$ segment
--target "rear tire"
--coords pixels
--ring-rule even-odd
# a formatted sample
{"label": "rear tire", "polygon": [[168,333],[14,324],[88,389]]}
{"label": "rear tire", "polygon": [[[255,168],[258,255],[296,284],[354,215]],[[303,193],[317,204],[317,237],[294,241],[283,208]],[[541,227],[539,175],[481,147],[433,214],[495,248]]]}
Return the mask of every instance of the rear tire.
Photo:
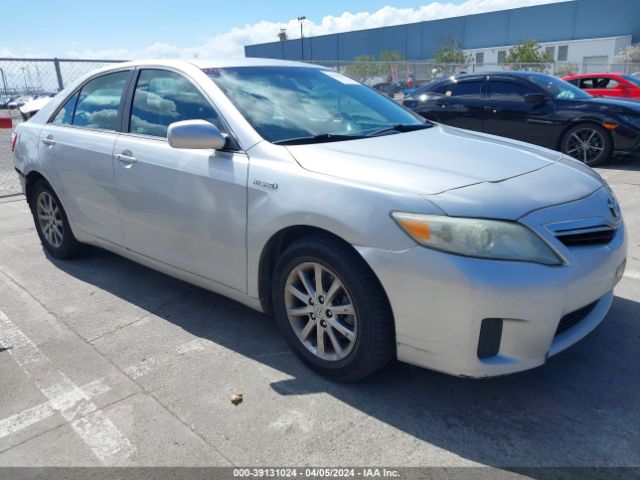
{"label": "rear tire", "polygon": [[288,343],[301,360],[312,369],[335,380],[344,382],[360,380],[387,364],[395,356],[395,340],[393,316],[385,293],[378,280],[363,259],[349,246],[340,240],[327,235],[312,235],[299,240],[287,248],[279,258],[274,271],[272,295],[275,318]]}
{"label": "rear tire", "polygon": [[594,166],[602,164],[609,160],[613,151],[613,143],[609,134],[604,128],[599,125],[590,123],[581,123],[570,128],[563,136],[560,150],[564,153],[590,166]]}
{"label": "rear tire", "polygon": [[71,230],[67,216],[59,199],[49,184],[43,180],[38,180],[34,186],[29,201],[37,232],[44,249],[53,256],[59,259],[69,259],[75,257],[83,248],[83,244],[77,241]]}

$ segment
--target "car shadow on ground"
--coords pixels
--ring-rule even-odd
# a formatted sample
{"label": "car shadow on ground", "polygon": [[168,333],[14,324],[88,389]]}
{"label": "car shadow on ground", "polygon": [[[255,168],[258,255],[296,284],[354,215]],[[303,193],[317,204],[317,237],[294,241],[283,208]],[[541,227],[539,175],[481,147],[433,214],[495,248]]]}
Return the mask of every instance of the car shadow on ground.
{"label": "car shadow on ground", "polygon": [[[616,296],[608,317],[591,335],[567,351],[551,359],[545,366],[524,373],[486,380],[462,379],[394,362],[376,374],[357,384],[338,384],[312,373],[291,355],[258,355],[255,336],[260,335],[261,353],[265,345],[281,351],[285,348],[275,323],[270,318],[223,297],[174,279],[97,248],[92,248],[79,259],[66,262],[50,259],[63,271],[134,304],[187,331],[287,374],[292,378],[270,384],[273,390],[283,396],[325,392],[372,417],[414,437],[481,464],[513,469],[535,466],[640,465],[640,347],[640,303]],[[151,291],[170,292],[162,302],[148,300]],[[226,328],[210,328],[219,318]],[[352,425],[356,435],[359,426]]]}

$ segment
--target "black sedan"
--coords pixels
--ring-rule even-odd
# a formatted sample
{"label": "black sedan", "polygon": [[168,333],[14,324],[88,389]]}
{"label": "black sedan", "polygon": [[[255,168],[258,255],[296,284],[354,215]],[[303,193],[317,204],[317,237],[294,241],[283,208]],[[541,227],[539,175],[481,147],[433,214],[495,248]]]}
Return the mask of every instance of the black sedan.
{"label": "black sedan", "polygon": [[490,74],[464,75],[435,81],[418,89],[404,100],[404,105],[430,120],[458,127],[516,139],[561,151],[590,165],[602,163],[609,159],[614,151],[619,154],[640,154],[640,103],[595,97],[560,79],[539,73],[527,72],[498,72]]}

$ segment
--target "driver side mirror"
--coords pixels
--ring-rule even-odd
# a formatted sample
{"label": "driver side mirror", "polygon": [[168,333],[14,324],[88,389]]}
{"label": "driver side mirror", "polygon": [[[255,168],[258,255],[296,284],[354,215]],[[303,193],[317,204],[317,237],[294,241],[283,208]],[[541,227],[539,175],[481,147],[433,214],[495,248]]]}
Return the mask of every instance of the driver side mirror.
{"label": "driver side mirror", "polygon": [[532,93],[524,95],[524,98],[526,102],[533,105],[538,106],[545,104],[547,102],[547,98],[544,94],[538,93]]}
{"label": "driver side mirror", "polygon": [[216,126],[209,122],[204,120],[186,120],[173,123],[169,125],[167,133],[168,142],[171,147],[182,149],[213,149],[218,150],[224,148],[227,142],[227,138],[222,134]]}

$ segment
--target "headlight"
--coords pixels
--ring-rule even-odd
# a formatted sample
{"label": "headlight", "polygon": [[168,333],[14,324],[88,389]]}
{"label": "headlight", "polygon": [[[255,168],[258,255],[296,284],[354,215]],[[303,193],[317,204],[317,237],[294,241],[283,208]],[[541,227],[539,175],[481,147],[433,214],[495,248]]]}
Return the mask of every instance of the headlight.
{"label": "headlight", "polygon": [[547,265],[559,265],[563,262],[540,237],[525,226],[514,222],[417,214],[397,212],[393,212],[392,216],[399,226],[419,244],[431,248],[460,255],[492,259],[536,262]]}

